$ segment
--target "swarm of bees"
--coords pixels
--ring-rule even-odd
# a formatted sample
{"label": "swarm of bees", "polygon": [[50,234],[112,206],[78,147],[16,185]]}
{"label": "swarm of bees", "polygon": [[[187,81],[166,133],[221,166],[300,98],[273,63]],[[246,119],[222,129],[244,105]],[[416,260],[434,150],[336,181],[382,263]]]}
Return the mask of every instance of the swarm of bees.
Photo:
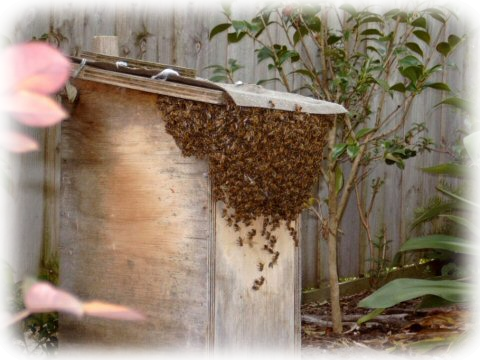
{"label": "swarm of bees", "polygon": [[[236,231],[240,230],[239,223],[248,226],[258,217],[264,218],[260,235],[265,241],[264,249],[270,254],[271,259],[268,265],[272,268],[277,262],[280,253],[274,249],[277,239],[273,232],[284,222],[294,243],[298,246],[298,234],[294,227],[290,225],[299,215],[310,196],[310,189],[317,180],[322,161],[327,131],[331,124],[330,116],[303,113],[300,106],[296,107],[294,112],[276,110],[273,103],[270,109],[245,107],[238,107],[229,99],[225,105],[217,105],[170,97],[160,96],[158,100],[159,109],[166,124],[166,130],[175,140],[183,155],[208,160],[213,196],[216,201],[221,201],[227,205],[221,214],[226,223]],[[238,237],[237,244],[253,246],[253,239],[257,234],[254,228],[243,237]],[[255,281],[253,288],[257,290],[264,283],[263,276]]]}

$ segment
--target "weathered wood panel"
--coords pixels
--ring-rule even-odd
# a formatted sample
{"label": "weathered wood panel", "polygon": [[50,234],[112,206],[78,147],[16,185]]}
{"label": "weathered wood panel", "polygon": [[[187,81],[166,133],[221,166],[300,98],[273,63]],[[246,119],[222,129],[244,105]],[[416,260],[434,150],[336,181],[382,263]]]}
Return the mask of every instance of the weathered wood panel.
{"label": "weathered wood panel", "polygon": [[[293,355],[298,345],[297,332],[300,320],[297,312],[299,308],[296,297],[299,281],[297,269],[298,253],[288,232],[283,225],[272,233],[278,238],[276,249],[280,254],[276,265],[269,267],[272,255],[263,249],[264,242],[260,237],[263,219],[258,219],[247,229],[242,225],[239,232],[234,231],[233,227],[229,227],[221,216],[223,207],[221,202],[216,205],[215,276],[215,349],[219,350],[255,352],[259,350],[276,350]],[[256,229],[257,234],[253,239],[252,247],[246,242],[247,232],[252,228]],[[258,290],[253,290],[254,280],[263,277],[264,281]],[[243,246],[239,246],[237,240],[240,235],[244,240]],[[261,272],[258,267],[259,262],[264,265]]]}
{"label": "weathered wood panel", "polygon": [[204,174],[208,171],[206,163],[193,158],[184,158],[170,135],[166,133],[156,105],[157,95],[78,79],[75,83],[80,92],[79,102],[74,108],[71,119],[63,122],[61,147],[62,163],[61,218],[61,286],[85,299],[101,299],[134,307],[149,316],[146,323],[125,325],[117,321],[92,319],[78,320],[67,317],[62,318],[62,336],[64,344],[132,345],[156,348],[206,349],[209,321],[208,261],[209,253],[208,243],[211,235],[208,181]]}

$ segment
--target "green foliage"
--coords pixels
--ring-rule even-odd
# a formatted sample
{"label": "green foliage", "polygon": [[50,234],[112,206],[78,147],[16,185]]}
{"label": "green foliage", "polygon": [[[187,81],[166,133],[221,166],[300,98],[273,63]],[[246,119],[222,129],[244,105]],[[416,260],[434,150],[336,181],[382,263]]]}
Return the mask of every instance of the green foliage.
{"label": "green foliage", "polygon": [[213,65],[205,67],[204,69],[213,69],[213,76],[209,80],[216,82],[221,82],[234,83],[234,74],[239,70],[244,67],[236,62],[238,61],[234,59],[228,59],[228,63],[227,67],[219,65]]}
{"label": "green foliage", "polygon": [[[437,80],[437,73],[443,73],[447,70],[439,63],[432,63],[431,52],[438,51],[447,58],[464,41],[465,37],[450,33],[446,41],[440,41],[440,35],[452,14],[439,8],[428,8],[407,13],[396,8],[383,14],[343,4],[339,9],[309,5],[285,6],[272,4],[265,7],[251,19],[234,19],[228,6],[224,7],[225,21],[213,27],[210,33],[210,40],[227,32],[227,42],[232,45],[247,37],[254,40],[257,63],[277,72],[277,76],[259,80],[258,85],[274,81],[280,82],[289,92],[308,91],[312,96],[343,104],[349,110],[348,119],[339,130],[332,157],[334,161],[354,160],[361,151],[360,135],[352,139],[352,132],[362,135],[370,134],[369,140],[363,139],[372,145],[363,156],[365,161],[378,158],[373,154],[384,151],[383,158],[386,164],[393,165],[403,169],[405,160],[415,156],[432,143],[417,135],[411,142],[387,137],[391,133],[381,131],[399,111],[393,106],[390,114],[382,114],[382,109],[388,108],[388,103],[404,102],[403,114],[397,122],[403,122],[414,99],[428,89],[452,93],[450,85]],[[222,66],[215,65],[217,72],[212,79],[216,81],[232,81],[231,72]],[[347,19],[340,27],[331,28],[326,16],[329,11]],[[462,100],[454,95],[441,103],[463,107]],[[270,33],[284,31],[285,43],[275,43]],[[291,86],[296,75],[304,78],[304,84],[296,90]],[[380,96],[383,100],[376,110],[371,108],[372,98]],[[440,29],[433,32],[431,22],[440,22]],[[390,84],[391,77],[399,79],[396,83]],[[361,51],[364,46],[368,52]]]}
{"label": "green foliage", "polygon": [[[58,349],[58,313],[54,312],[47,313],[33,314],[16,324],[12,325],[12,335],[14,340],[19,340],[19,344],[25,344],[25,350],[34,353],[43,352],[49,354],[55,354]],[[13,313],[17,313],[25,308],[23,301],[23,297],[24,281],[15,282],[10,284],[10,292],[8,300],[9,310]],[[26,338],[33,340],[36,344],[33,349],[29,349],[26,342]]]}
{"label": "green foliage", "polygon": [[[360,302],[358,306],[373,308],[384,308],[392,306],[402,301],[413,299],[419,297],[424,297],[422,306],[441,306],[471,300],[474,293],[474,284],[458,280],[451,280],[447,278],[469,277],[465,267],[459,264],[456,257],[451,255],[455,253],[470,256],[477,254],[478,246],[461,236],[457,236],[437,233],[430,235],[411,238],[402,245],[400,252],[423,250],[438,250],[436,257],[444,262],[441,271],[442,280],[398,279],[390,282]],[[441,216],[466,229],[476,237],[480,236],[479,228],[463,216],[449,214],[452,212],[467,211],[479,206],[456,193],[448,184],[444,183],[437,186],[438,190],[442,192],[449,199],[445,200],[436,197],[415,219],[414,226],[426,221],[430,221]],[[424,170],[433,174],[447,174],[457,177],[465,174],[465,166],[451,163],[427,168]],[[374,314],[368,318],[373,318]]]}
{"label": "green foliage", "polygon": [[393,280],[369,296],[359,302],[359,306],[371,308],[375,309],[380,308],[387,308],[395,305],[401,302],[420,297],[428,294],[440,297],[451,302],[465,302],[470,300],[475,290],[474,285],[459,281],[451,280],[436,280],[414,279],[401,278]]}

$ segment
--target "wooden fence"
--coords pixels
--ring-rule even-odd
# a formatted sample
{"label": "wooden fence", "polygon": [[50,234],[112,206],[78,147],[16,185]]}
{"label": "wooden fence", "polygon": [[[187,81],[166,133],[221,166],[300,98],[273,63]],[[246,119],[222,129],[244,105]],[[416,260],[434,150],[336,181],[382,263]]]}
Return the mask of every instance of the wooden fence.
{"label": "wooden fence", "polygon": [[[136,4],[112,6],[99,3],[94,6],[63,6],[58,4],[48,9],[30,4],[13,30],[12,42],[24,41],[47,34],[51,42],[55,42],[68,54],[77,54],[82,50],[92,50],[93,35],[115,35],[119,37],[120,56],[130,57],[193,68],[197,69],[198,76],[208,78],[212,73],[204,67],[214,64],[226,65],[229,58],[236,59],[245,67],[236,73],[236,79],[251,83],[274,76],[264,64],[257,64],[253,41],[244,40],[235,46],[227,46],[226,36],[220,35],[209,41],[209,33],[212,28],[225,20],[220,5],[216,3],[206,6],[199,1],[181,2],[178,6],[167,8],[160,1],[158,6]],[[27,191],[16,198],[19,224],[30,224],[17,233],[16,240],[22,246],[15,246],[18,274],[34,272],[42,251],[51,252],[42,245],[46,242],[52,247],[58,225],[51,221],[51,214],[44,214],[45,204],[56,204],[52,190],[59,181],[54,154],[57,150],[52,130],[36,133],[45,146],[44,153],[28,155],[22,159],[17,179],[23,179],[19,187],[26,186]],[[410,236],[409,223],[413,219],[414,210],[434,194],[438,178],[423,174],[420,168],[436,164],[449,159],[445,154],[436,152],[422,154],[407,162],[406,168],[402,171],[393,166],[379,165],[370,178],[379,177],[386,182],[378,195],[372,218],[372,228],[374,232],[382,231],[389,245],[386,252],[387,258],[391,259],[403,241]],[[446,95],[433,90],[425,94],[422,101],[415,103],[406,127],[416,122],[425,122],[428,126],[428,135],[443,147],[450,146],[459,139],[457,130],[463,123],[458,113],[446,108],[431,109]],[[348,206],[342,228],[343,234],[339,246],[339,272],[341,277],[355,276],[366,271],[370,256],[354,200]],[[326,275],[326,242],[320,239],[321,228],[314,213],[306,211],[302,217],[303,246],[302,251],[303,287],[316,286]],[[459,69],[451,72],[447,80],[457,92],[466,89],[466,79],[474,69],[468,58],[471,46],[466,46],[453,57]],[[259,8],[242,6],[241,2],[233,2],[233,18],[251,18]],[[459,19],[452,30],[462,33],[467,32],[467,25]],[[281,84],[269,83],[267,87],[283,91]],[[319,197],[324,197],[324,188],[317,189]],[[281,32],[271,34],[276,39],[281,40]],[[368,193],[369,180],[363,190]],[[399,135],[406,131],[400,128]]]}

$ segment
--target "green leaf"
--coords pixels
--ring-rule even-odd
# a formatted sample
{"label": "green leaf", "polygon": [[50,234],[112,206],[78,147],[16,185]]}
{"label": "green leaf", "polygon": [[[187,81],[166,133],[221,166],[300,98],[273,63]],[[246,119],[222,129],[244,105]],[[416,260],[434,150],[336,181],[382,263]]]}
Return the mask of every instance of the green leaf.
{"label": "green leaf", "polygon": [[451,35],[449,35],[448,40],[447,39],[449,45],[450,45],[452,49],[462,41],[462,38],[459,37],[453,34]]}
{"label": "green leaf", "polygon": [[413,42],[407,42],[405,45],[406,47],[415,52],[421,56],[423,57],[423,52],[421,48],[417,43]]}
{"label": "green leaf", "polygon": [[230,28],[231,24],[229,23],[223,23],[214,27],[211,31],[209,36],[209,40],[210,40],[216,35]]}
{"label": "green leaf", "polygon": [[0,34],[0,50],[6,47],[12,43],[8,37],[1,33]]}
{"label": "green leaf", "polygon": [[421,30],[416,30],[412,32],[416,37],[423,41],[427,44],[429,45],[431,40],[430,35],[427,31]]}
{"label": "green leaf", "polygon": [[352,16],[355,16],[357,13],[356,9],[353,6],[349,4],[344,4],[340,6],[340,10],[341,9],[348,13]]}
{"label": "green leaf", "polygon": [[447,91],[451,91],[450,86],[449,88],[448,84],[440,82],[436,82],[432,83],[428,83],[424,84],[424,87],[432,88],[438,90]]}
{"label": "green leaf", "polygon": [[346,143],[341,143],[335,145],[332,151],[332,159],[335,160],[337,159],[345,152],[347,145]]}
{"label": "green leaf", "polygon": [[461,253],[468,254],[475,253],[479,248],[467,243],[467,240],[460,238],[452,236],[440,234],[436,234],[434,235],[422,236],[409,239],[400,247],[399,251],[403,252],[408,251],[426,249],[440,249],[449,251],[457,253]]}
{"label": "green leaf", "polygon": [[458,281],[452,280],[437,280],[409,279],[401,278],[391,281],[366,298],[360,301],[357,306],[371,308],[388,308],[401,302],[417,298],[428,294],[438,296],[452,302],[467,302],[474,293],[476,286]]}
{"label": "green leaf", "polygon": [[382,18],[380,16],[373,14],[370,15],[360,20],[359,24],[363,24],[367,23],[376,22],[382,23],[384,22]]}
{"label": "green leaf", "polygon": [[357,320],[357,324],[360,325],[373,319],[385,311],[385,308],[378,308],[374,310]]}
{"label": "green leaf", "polygon": [[274,81],[274,82],[276,81],[280,81],[280,79],[276,77],[274,78],[264,79],[257,81],[256,85],[262,85],[269,82]]}
{"label": "green leaf", "polygon": [[342,37],[337,35],[330,35],[327,39],[327,44],[330,45],[331,45],[337,42],[342,39]]}
{"label": "green leaf", "polygon": [[418,216],[413,221],[410,228],[413,229],[422,223],[429,221],[441,215],[451,212],[455,210],[462,210],[465,208],[457,201],[449,201],[436,206],[427,210],[423,212]]}
{"label": "green leaf", "polygon": [[342,168],[341,170],[340,166],[336,166],[335,173],[335,189],[337,196],[343,187],[344,183],[344,178]]}
{"label": "green leaf", "polygon": [[269,58],[274,59],[274,55],[273,51],[269,48],[265,46],[260,49],[254,50],[257,51],[257,59],[258,63],[259,63]]}
{"label": "green leaf", "polygon": [[436,189],[449,196],[464,203],[472,206],[478,208],[480,208],[480,204],[478,204],[469,200],[465,199],[465,198],[458,195],[446,189],[440,185],[436,186]]}
{"label": "green leaf", "polygon": [[357,156],[360,149],[357,143],[352,145],[348,145],[347,148],[347,155],[352,159],[353,159]]}
{"label": "green leaf", "polygon": [[411,23],[412,26],[419,27],[426,29],[427,27],[427,22],[425,18],[423,17],[419,17]]}
{"label": "green leaf", "polygon": [[400,92],[405,93],[406,89],[405,85],[402,83],[400,82],[393,85],[389,88],[389,90],[396,91]]}
{"label": "green leaf", "polygon": [[295,73],[297,73],[307,77],[312,80],[316,79],[315,78],[315,74],[311,71],[306,69],[298,69],[296,70],[291,72],[290,74]]}
{"label": "green leaf", "polygon": [[209,80],[213,82],[226,82],[228,81],[228,77],[225,75],[215,75],[209,78]]}
{"label": "green leaf", "polygon": [[434,107],[437,107],[441,105],[449,105],[461,110],[468,111],[470,110],[471,104],[467,101],[463,99],[456,97],[450,97],[435,105]]}
{"label": "green leaf", "polygon": [[241,31],[243,32],[238,32],[228,33],[227,38],[228,43],[236,43],[240,41],[246,34],[246,32],[245,32]]}
{"label": "green leaf", "polygon": [[463,144],[465,147],[465,149],[472,160],[473,162],[478,163],[478,153],[480,146],[480,131],[477,131],[463,138]]}
{"label": "green leaf", "polygon": [[441,42],[436,46],[436,50],[444,56],[446,56],[450,53],[452,49],[449,43],[445,42]]}
{"label": "green leaf", "polygon": [[439,215],[448,219],[450,219],[449,220],[465,227],[468,229],[477,236],[480,236],[480,227],[476,226],[477,225],[463,217],[458,216],[454,215]]}
{"label": "green leaf", "polygon": [[418,66],[422,65],[421,61],[416,57],[412,55],[408,55],[398,61],[399,65],[401,68],[405,68],[413,66]]}
{"label": "green leaf", "polygon": [[293,41],[295,46],[305,35],[309,34],[308,33],[308,29],[305,26],[301,25],[303,26],[298,27],[293,36]]}
{"label": "green leaf", "polygon": [[359,140],[368,134],[375,131],[377,129],[373,128],[362,128],[364,129],[360,129],[356,134],[356,139]]}
{"label": "green leaf", "polygon": [[446,163],[426,168],[422,168],[422,172],[423,171],[430,174],[442,175],[446,175],[458,177],[465,177],[470,175],[471,169],[464,165],[453,163]]}
{"label": "green leaf", "polygon": [[384,36],[384,35],[380,30],[376,29],[367,29],[360,33],[360,35],[370,36],[368,35],[373,35]]}
{"label": "green leaf", "polygon": [[[429,339],[422,340],[411,342],[405,345],[406,348],[413,353],[420,356],[426,354],[427,356],[435,351],[442,351],[439,349],[447,349],[451,348],[454,343],[460,338],[458,334],[451,336],[445,336],[433,337]],[[443,307],[447,304],[444,302]]]}
{"label": "green leaf", "polygon": [[442,11],[438,9],[434,8],[430,8],[425,10],[425,12],[429,14],[431,17],[440,22],[443,24],[447,23],[446,22],[446,20]]}

